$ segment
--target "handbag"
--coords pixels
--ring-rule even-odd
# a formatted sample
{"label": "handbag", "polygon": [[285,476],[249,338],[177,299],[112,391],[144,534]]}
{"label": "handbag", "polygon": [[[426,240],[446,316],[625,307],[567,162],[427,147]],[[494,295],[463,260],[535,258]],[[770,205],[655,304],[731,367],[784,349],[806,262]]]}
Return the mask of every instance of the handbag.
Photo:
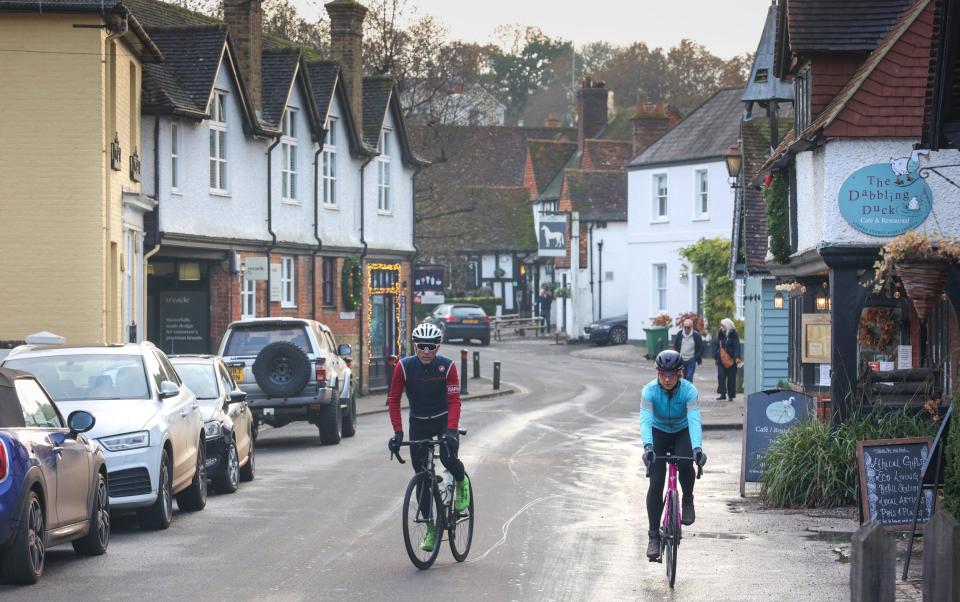
{"label": "handbag", "polygon": [[723,347],[720,347],[720,351],[719,349],[721,364],[726,368],[731,368],[735,363],[735,361]]}

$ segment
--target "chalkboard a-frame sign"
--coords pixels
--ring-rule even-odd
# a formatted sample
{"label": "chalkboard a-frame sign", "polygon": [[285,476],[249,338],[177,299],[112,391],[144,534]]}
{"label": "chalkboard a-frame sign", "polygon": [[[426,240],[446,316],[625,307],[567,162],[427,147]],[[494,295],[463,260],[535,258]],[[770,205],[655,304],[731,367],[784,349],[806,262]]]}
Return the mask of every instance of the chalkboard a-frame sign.
{"label": "chalkboard a-frame sign", "polygon": [[[906,530],[912,526],[921,472],[929,456],[931,442],[930,438],[905,438],[901,439],[871,440],[858,442],[857,449],[859,488],[863,519],[877,522],[890,530]],[[925,523],[934,515],[934,492],[926,489],[918,518],[918,523]]]}

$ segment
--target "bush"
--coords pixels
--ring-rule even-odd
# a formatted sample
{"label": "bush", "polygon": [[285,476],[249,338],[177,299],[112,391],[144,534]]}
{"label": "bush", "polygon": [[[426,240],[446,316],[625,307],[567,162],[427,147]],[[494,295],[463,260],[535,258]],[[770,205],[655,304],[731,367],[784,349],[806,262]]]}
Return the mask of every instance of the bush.
{"label": "bush", "polygon": [[960,423],[955,415],[951,418],[950,433],[946,441],[945,455],[946,468],[943,494],[944,506],[954,517],[960,517]]}
{"label": "bush", "polygon": [[[480,297],[459,297],[445,296],[445,303],[469,303],[478,305],[482,307],[487,315],[491,317],[496,316],[496,305],[502,305],[503,301],[501,297],[486,296]],[[422,322],[427,316],[431,314],[438,304],[414,304],[414,314],[415,324]]]}
{"label": "bush", "polygon": [[856,449],[858,441],[865,440],[934,436],[937,426],[927,416],[904,409],[895,411],[878,410],[853,418],[838,427],[811,417],[780,436],[767,450],[761,480],[760,496],[768,504],[779,507],[828,508],[854,504],[858,489]]}

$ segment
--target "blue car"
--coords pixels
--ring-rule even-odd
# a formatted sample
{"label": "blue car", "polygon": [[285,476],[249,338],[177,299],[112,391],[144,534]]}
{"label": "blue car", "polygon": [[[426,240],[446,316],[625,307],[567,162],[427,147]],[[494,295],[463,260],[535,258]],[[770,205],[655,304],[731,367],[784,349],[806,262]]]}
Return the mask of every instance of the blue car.
{"label": "blue car", "polygon": [[86,411],[75,411],[65,420],[38,380],[32,374],[0,367],[0,576],[7,583],[33,584],[43,575],[46,547],[71,541],[78,555],[99,555],[106,552],[110,533],[110,526],[105,459],[99,445],[82,435],[93,427],[96,419]]}

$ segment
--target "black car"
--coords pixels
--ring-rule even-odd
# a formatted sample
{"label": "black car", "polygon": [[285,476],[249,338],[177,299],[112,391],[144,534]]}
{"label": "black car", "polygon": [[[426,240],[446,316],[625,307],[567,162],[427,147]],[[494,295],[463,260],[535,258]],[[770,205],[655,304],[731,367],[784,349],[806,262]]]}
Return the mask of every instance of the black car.
{"label": "black car", "polygon": [[183,381],[196,394],[204,421],[203,425],[206,449],[206,470],[218,490],[223,493],[233,493],[237,491],[240,481],[252,481],[255,475],[255,449],[252,414],[246,402],[246,393],[239,389],[221,357],[206,355],[174,355],[169,358]]}
{"label": "black car", "polygon": [[609,343],[616,344],[624,344],[627,340],[627,316],[615,316],[597,321],[584,328],[584,332],[590,342],[600,345],[605,345]]}
{"label": "black car", "polygon": [[425,321],[430,322],[440,327],[443,332],[443,341],[446,342],[452,339],[463,339],[464,343],[472,339],[480,341],[481,345],[489,345],[490,339],[490,321],[484,310],[479,305],[462,303],[455,304],[442,304],[436,307],[432,313]]}

